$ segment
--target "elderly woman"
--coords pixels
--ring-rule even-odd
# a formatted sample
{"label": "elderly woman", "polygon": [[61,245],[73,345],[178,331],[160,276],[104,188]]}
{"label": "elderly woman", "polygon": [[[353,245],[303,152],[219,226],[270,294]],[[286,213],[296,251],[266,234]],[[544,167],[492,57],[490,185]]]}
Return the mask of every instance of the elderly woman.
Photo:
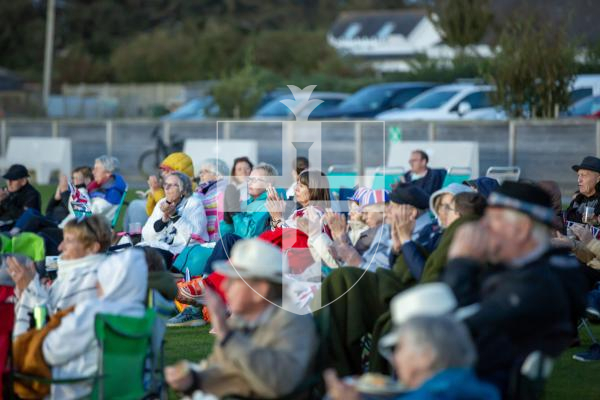
{"label": "elderly woman", "polygon": [[[75,304],[74,310],[61,318],[58,326],[46,335],[41,345],[44,360],[51,369],[53,379],[73,378],[91,376],[97,372],[98,364],[98,346],[94,331],[95,316],[99,313],[132,317],[142,317],[146,309],[148,266],[143,252],[138,249],[132,249],[109,257],[97,267],[97,284],[92,287],[97,296]],[[86,397],[91,391],[93,382],[87,381],[82,383],[68,384],[52,384],[50,399],[70,399]],[[14,348],[18,351],[32,345],[32,341],[27,342],[27,336],[23,336],[15,341]],[[16,360],[23,359],[16,354]]]}
{"label": "elderly woman", "polygon": [[[273,184],[273,179],[279,173],[275,167],[266,163],[259,163],[253,170],[248,180],[248,192],[249,196],[242,209],[234,213],[229,222],[225,220],[221,221],[220,228],[221,237],[213,248],[202,246],[194,246],[195,261],[192,265],[188,265],[175,263],[174,267],[182,270],[186,267],[194,278],[188,282],[179,286],[179,294],[178,298],[180,302],[193,305],[203,301],[206,281],[205,275],[210,274],[208,278],[209,282],[216,277],[212,273],[212,264],[217,261],[228,259],[231,249],[236,242],[244,238],[255,237],[269,228],[269,216],[265,203],[267,195],[266,188]],[[168,326],[198,326],[204,324],[203,316],[200,308],[190,306],[169,320]]]}
{"label": "elderly woman", "polygon": [[119,162],[117,158],[104,155],[96,159],[92,172],[94,179],[88,186],[88,192],[91,202],[92,214],[104,215],[107,219],[111,220],[114,216],[121,201],[123,194],[127,188],[127,185],[123,178],[115,172],[119,167]]}
{"label": "elderly woman", "polygon": [[32,308],[39,305],[45,305],[50,316],[60,309],[67,308],[87,299],[96,297],[95,285],[98,264],[105,258],[104,254],[108,249],[111,243],[111,230],[108,222],[103,216],[92,216],[81,220],[74,220],[67,223],[64,229],[64,238],[59,247],[61,254],[58,260],[58,274],[51,286],[47,287],[36,273],[33,265],[22,265],[13,258],[8,259],[9,270],[20,295],[15,310],[16,320],[13,332],[15,338],[29,329]]}
{"label": "elderly woman", "polygon": [[219,222],[223,220],[224,206],[223,208],[224,195],[227,185],[227,178],[229,171],[226,163],[219,159],[207,159],[202,162],[199,173],[200,183],[195,193],[201,200],[206,214],[207,222],[207,229],[210,243],[219,240]]}
{"label": "elderly woman", "polygon": [[[409,390],[398,395],[403,400],[449,399],[491,400],[500,399],[499,393],[492,385],[479,381],[472,369],[476,359],[476,350],[468,331],[463,324],[447,316],[416,316],[400,325],[394,333],[397,337],[393,360],[393,364],[400,382]],[[334,400],[346,400],[359,399],[361,396],[356,388],[339,380],[334,371],[329,370],[324,373],[329,396]]]}
{"label": "elderly woman", "polygon": [[164,198],[165,194],[162,186],[162,182],[165,176],[172,172],[178,171],[185,173],[191,180],[194,176],[194,171],[192,159],[186,154],[182,152],[175,152],[168,155],[159,165],[159,176],[153,175],[149,176],[147,181],[148,187],[146,199],[137,199],[130,202],[125,214],[123,225],[125,229],[129,229],[129,224],[134,223],[138,223],[142,226],[147,220],[149,215],[152,214],[157,202]]}
{"label": "elderly woman", "polygon": [[206,227],[206,217],[202,201],[198,198],[192,195],[192,187],[190,179],[184,174],[180,172],[173,172],[166,177],[164,183],[165,197],[159,201],[142,230],[142,241],[139,245],[156,248],[164,257],[168,267],[171,266],[173,257],[181,252],[192,235],[196,235],[206,242],[209,238]]}

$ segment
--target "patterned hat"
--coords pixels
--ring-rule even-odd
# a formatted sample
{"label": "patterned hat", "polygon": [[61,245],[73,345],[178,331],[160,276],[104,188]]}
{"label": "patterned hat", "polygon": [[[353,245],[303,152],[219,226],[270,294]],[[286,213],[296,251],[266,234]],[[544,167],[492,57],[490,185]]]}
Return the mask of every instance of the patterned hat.
{"label": "patterned hat", "polygon": [[381,203],[385,203],[389,202],[390,196],[389,191],[381,189],[374,190],[372,189],[366,189],[368,190],[364,193],[359,202],[359,206],[362,208],[371,205]]}

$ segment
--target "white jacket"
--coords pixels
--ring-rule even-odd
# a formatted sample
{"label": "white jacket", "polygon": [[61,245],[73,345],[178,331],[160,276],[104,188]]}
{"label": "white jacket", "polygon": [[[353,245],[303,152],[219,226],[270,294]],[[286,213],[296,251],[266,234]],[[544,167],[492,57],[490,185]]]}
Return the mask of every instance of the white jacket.
{"label": "white jacket", "polygon": [[37,275],[23,292],[19,298],[15,308],[15,323],[12,337],[16,337],[28,330],[30,325],[30,314],[36,305],[45,305],[49,315],[53,315],[56,311],[70,307],[92,298],[96,298],[97,266],[107,257],[102,254],[96,254],[73,260],[66,260],[58,259],[57,278],[49,288],[43,285]]}
{"label": "white jacket", "polygon": [[[64,317],[58,327],[50,332],[44,340],[42,349],[45,360],[52,368],[52,379],[60,379],[92,376],[97,372],[99,347],[96,340],[94,327],[96,314],[100,313],[136,317],[142,317],[146,311],[144,303],[147,293],[148,269],[143,252],[138,249],[133,249],[108,257],[98,268],[98,281],[103,291],[103,296],[98,299],[89,299],[77,305],[74,312]],[[80,398],[91,392],[92,382],[73,384],[51,385],[51,397],[53,399],[71,399]]]}
{"label": "white jacket", "polygon": [[208,242],[209,238],[207,230],[207,220],[204,208],[201,200],[195,196],[191,196],[183,199],[177,209],[177,213],[180,217],[174,222],[170,220],[165,228],[156,233],[154,226],[155,222],[161,219],[163,214],[160,207],[166,202],[166,198],[161,199],[156,205],[152,213],[148,219],[142,230],[142,241],[140,245],[145,246],[149,246],[169,251],[174,254],[178,254],[183,250],[192,234],[199,235],[204,241]]}

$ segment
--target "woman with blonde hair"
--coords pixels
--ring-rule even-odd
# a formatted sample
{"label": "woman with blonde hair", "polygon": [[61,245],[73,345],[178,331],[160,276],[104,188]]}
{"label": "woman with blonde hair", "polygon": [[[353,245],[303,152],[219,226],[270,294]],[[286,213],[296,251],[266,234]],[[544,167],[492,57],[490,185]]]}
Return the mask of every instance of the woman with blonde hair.
{"label": "woman with blonde hair", "polygon": [[12,336],[16,337],[29,329],[31,315],[33,308],[40,305],[46,307],[49,316],[59,310],[67,308],[85,300],[96,297],[97,266],[106,258],[105,254],[111,244],[111,230],[108,221],[103,216],[95,215],[90,217],[68,222],[64,229],[64,237],[59,247],[61,253],[57,261],[57,278],[48,288],[42,281],[36,271],[33,263],[25,265],[20,263],[14,258],[10,257],[7,261],[10,274],[15,283],[18,301],[15,307],[16,320]]}

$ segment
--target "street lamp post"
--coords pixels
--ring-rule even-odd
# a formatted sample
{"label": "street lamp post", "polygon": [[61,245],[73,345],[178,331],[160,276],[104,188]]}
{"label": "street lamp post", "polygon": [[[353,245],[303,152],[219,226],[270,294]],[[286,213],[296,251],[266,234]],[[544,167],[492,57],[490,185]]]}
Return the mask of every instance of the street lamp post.
{"label": "street lamp post", "polygon": [[45,47],[44,62],[43,89],[43,103],[47,109],[50,92],[52,72],[52,68],[54,33],[55,9],[55,0],[48,0],[47,6],[46,27]]}

